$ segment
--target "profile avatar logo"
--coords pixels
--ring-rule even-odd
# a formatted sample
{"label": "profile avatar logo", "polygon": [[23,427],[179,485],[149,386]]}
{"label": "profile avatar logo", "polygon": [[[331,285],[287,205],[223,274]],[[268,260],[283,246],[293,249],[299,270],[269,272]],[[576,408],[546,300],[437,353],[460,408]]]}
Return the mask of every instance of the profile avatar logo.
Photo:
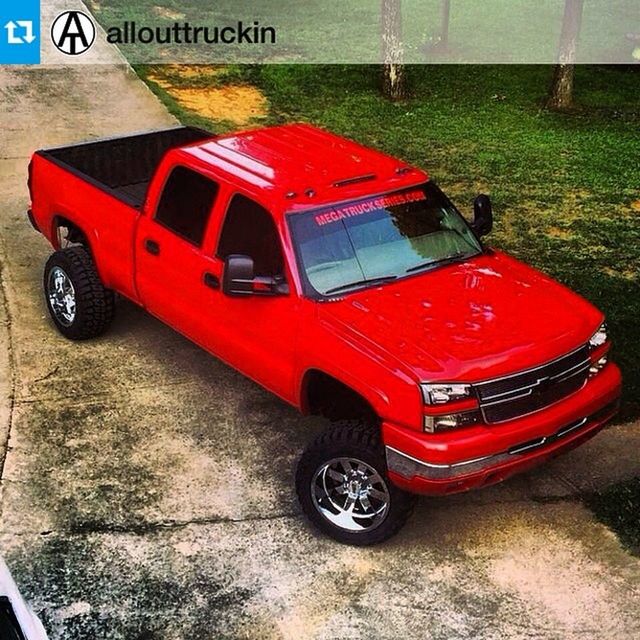
{"label": "profile avatar logo", "polygon": [[79,11],[68,11],[59,15],[53,23],[51,29],[51,37],[54,44],[58,50],[67,55],[79,55],[87,51],[94,44],[96,33],[96,28],[91,18],[84,13]]}

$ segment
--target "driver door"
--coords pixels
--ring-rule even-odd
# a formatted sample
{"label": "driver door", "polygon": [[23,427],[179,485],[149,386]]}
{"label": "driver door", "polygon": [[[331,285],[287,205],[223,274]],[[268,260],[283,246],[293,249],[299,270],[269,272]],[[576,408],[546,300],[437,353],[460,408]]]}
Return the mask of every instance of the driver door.
{"label": "driver door", "polygon": [[[222,290],[211,291],[207,305],[212,312],[208,316],[212,324],[212,349],[231,365],[288,401],[295,402],[294,374],[297,332],[296,315],[298,298],[291,286],[290,293],[283,295],[249,295],[238,297],[225,294]],[[215,258],[218,264],[220,282],[226,257],[233,254],[247,255],[254,260],[255,276],[284,276],[292,283],[286,268],[280,237],[272,215],[263,206],[244,194],[236,193],[231,197],[220,229]]]}

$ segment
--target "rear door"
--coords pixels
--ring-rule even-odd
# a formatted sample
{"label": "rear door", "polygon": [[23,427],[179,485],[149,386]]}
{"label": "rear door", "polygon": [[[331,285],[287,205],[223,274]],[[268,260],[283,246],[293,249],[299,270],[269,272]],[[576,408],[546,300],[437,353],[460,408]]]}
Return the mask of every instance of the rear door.
{"label": "rear door", "polygon": [[156,208],[140,218],[136,238],[136,281],[138,293],[143,304],[150,312],[197,342],[202,342],[203,311],[202,307],[206,285],[205,275],[215,261],[204,252],[206,232],[219,196],[219,184],[211,178],[188,167],[178,164],[170,169]]}

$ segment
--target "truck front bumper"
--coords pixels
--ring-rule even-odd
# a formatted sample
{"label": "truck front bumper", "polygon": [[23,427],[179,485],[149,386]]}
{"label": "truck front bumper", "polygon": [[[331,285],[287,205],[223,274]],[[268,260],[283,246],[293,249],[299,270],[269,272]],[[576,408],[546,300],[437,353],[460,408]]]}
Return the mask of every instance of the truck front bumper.
{"label": "truck front bumper", "polygon": [[610,363],[579,391],[560,402],[536,413],[500,424],[478,426],[450,433],[434,434],[422,433],[389,423],[383,423],[383,432],[389,477],[394,484],[407,491],[424,494],[443,494],[454,493],[497,483],[516,473],[522,472],[581,444],[596,434],[618,411],[621,388],[621,375],[615,364]]}

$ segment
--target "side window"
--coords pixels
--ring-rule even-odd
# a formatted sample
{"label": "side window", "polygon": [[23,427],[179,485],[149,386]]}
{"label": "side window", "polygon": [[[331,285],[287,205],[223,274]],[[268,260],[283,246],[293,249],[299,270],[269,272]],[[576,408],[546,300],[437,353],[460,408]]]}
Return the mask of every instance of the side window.
{"label": "side window", "polygon": [[283,275],[284,267],[281,246],[276,227],[271,214],[256,202],[240,194],[236,194],[232,199],[227,211],[219,241],[217,255],[222,259],[233,254],[247,255],[254,259],[255,276],[274,276]]}
{"label": "side window", "polygon": [[218,185],[204,176],[185,167],[179,166],[173,169],[164,187],[154,219],[161,224],[185,239],[197,246],[201,245],[213,205],[218,192]]}

